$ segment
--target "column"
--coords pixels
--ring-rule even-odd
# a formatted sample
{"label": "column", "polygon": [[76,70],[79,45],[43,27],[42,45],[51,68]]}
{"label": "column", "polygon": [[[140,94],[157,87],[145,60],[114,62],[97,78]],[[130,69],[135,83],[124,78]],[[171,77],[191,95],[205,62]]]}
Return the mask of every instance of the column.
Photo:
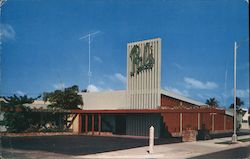
{"label": "column", "polygon": [[212,117],[212,131],[214,131],[214,116],[215,114],[213,112]]}
{"label": "column", "polygon": [[198,113],[198,123],[197,121],[198,127],[197,127],[199,131],[200,129],[200,113]]}
{"label": "column", "polygon": [[224,115],[224,130],[226,130],[226,115]]}
{"label": "column", "polygon": [[88,114],[85,114],[85,132],[87,135],[88,131]]}
{"label": "column", "polygon": [[180,113],[180,132],[182,135],[182,113]]}
{"label": "column", "polygon": [[80,114],[78,114],[79,118],[78,116],[78,133],[79,135],[82,131],[82,115]]}
{"label": "column", "polygon": [[92,114],[92,135],[94,135],[94,114]]}
{"label": "column", "polygon": [[100,136],[101,133],[101,114],[98,114],[98,130]]}

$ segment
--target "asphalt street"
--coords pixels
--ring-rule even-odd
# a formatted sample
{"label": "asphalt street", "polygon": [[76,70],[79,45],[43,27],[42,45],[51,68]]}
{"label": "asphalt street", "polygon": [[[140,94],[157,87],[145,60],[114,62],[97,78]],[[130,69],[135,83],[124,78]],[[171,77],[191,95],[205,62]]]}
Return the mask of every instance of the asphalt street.
{"label": "asphalt street", "polygon": [[233,149],[222,151],[214,153],[203,155],[195,157],[189,158],[190,159],[250,159],[250,145],[246,147],[241,147]]}

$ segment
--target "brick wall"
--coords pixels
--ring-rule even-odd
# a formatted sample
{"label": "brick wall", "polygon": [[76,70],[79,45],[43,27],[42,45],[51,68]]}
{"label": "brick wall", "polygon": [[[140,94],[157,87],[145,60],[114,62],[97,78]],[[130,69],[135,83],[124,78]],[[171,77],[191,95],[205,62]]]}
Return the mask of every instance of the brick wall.
{"label": "brick wall", "polygon": [[203,124],[204,125],[206,129],[211,130],[212,130],[212,115],[211,117],[210,113],[201,113],[201,123],[200,121],[201,125],[201,129]]}
{"label": "brick wall", "polygon": [[191,128],[193,130],[198,130],[198,113],[182,113],[182,121],[183,119],[182,123],[183,122],[182,126],[182,130],[186,130],[187,128]]}
{"label": "brick wall", "polygon": [[185,130],[189,129],[193,130],[197,130],[202,129],[202,125],[204,125],[206,129],[207,129],[212,132],[221,132],[231,130],[233,130],[233,117],[227,115],[223,113],[209,112],[205,112],[200,109],[200,112],[196,109],[193,113],[191,109],[190,112],[186,112],[181,110],[175,110],[179,112],[169,112],[161,113],[162,119],[163,117],[163,122],[166,129],[169,133],[180,133]]}
{"label": "brick wall", "polygon": [[166,107],[170,108],[179,107],[194,107],[195,105],[189,103],[173,98],[163,95],[161,95],[161,107]]}
{"label": "brick wall", "polygon": [[161,116],[162,114],[164,125],[165,123],[165,128],[166,128],[168,132],[172,133],[175,132],[179,132],[180,130],[180,114],[178,113],[162,113]]}
{"label": "brick wall", "polygon": [[215,120],[214,118],[215,122],[214,121],[215,126],[214,124],[215,130],[224,130],[224,114],[217,114],[215,115],[214,116]]}
{"label": "brick wall", "polygon": [[226,116],[226,130],[232,130],[233,128],[233,117],[229,116]]}

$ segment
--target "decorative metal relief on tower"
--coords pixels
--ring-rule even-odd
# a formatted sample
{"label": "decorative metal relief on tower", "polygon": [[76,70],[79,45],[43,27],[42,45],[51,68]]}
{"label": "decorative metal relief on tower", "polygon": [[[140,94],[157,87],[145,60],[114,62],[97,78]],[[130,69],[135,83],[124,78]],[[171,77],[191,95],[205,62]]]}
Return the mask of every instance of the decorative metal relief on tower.
{"label": "decorative metal relief on tower", "polygon": [[139,46],[135,44],[131,50],[129,57],[130,57],[132,64],[132,69],[130,73],[130,76],[134,76],[135,73],[137,73],[137,74],[144,70],[148,69],[152,69],[155,62],[155,60],[153,56],[153,50],[151,45],[149,44],[151,43],[146,43],[144,47],[143,57],[140,56],[141,50]]}

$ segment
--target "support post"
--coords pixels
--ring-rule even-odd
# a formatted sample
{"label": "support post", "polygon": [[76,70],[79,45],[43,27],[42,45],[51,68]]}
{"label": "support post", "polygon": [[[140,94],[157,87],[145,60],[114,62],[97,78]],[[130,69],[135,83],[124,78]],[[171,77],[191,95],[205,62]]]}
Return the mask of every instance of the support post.
{"label": "support post", "polygon": [[85,132],[87,135],[88,131],[88,114],[85,114]]}
{"label": "support post", "polygon": [[155,127],[151,126],[149,132],[149,152],[150,154],[153,153],[154,143],[154,128]]}
{"label": "support post", "polygon": [[200,127],[200,113],[198,113],[198,118],[197,121],[198,119],[197,125],[198,123],[198,130],[202,129]]}
{"label": "support post", "polygon": [[182,134],[182,113],[180,113],[180,134]]}
{"label": "support post", "polygon": [[224,118],[224,130],[226,130],[226,117],[225,114],[223,120]]}
{"label": "support post", "polygon": [[215,125],[214,118],[215,120],[214,116],[215,118],[215,113],[212,113],[212,132],[216,131],[215,130]]}
{"label": "support post", "polygon": [[98,130],[100,136],[101,133],[101,114],[98,114]]}
{"label": "support post", "polygon": [[92,135],[94,135],[94,114],[92,114]]}
{"label": "support post", "polygon": [[79,118],[78,125],[78,133],[79,135],[82,131],[82,115],[81,114],[77,114],[79,115],[78,120]]}

